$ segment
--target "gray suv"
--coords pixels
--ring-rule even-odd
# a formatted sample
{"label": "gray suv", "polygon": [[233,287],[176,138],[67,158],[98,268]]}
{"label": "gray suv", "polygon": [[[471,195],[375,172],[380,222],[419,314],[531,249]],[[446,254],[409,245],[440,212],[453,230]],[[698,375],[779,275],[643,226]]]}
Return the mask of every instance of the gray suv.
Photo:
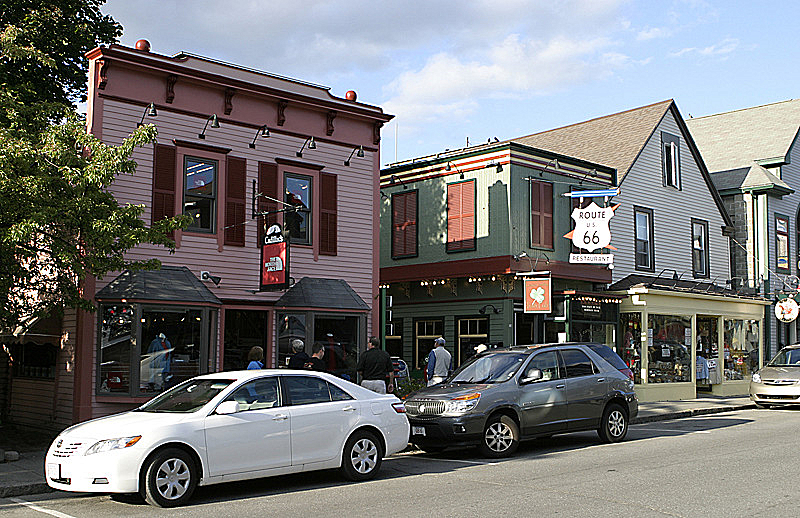
{"label": "gray suv", "polygon": [[424,451],[438,451],[451,446],[478,446],[484,456],[497,458],[512,455],[521,440],[577,431],[595,429],[604,442],[617,442],[623,440],[627,432],[629,421],[638,414],[638,401],[632,380],[623,361],[608,346],[591,343],[561,343],[514,347],[509,350],[485,352],[468,361],[443,383],[423,389],[411,395],[405,402],[411,429],[410,441]]}

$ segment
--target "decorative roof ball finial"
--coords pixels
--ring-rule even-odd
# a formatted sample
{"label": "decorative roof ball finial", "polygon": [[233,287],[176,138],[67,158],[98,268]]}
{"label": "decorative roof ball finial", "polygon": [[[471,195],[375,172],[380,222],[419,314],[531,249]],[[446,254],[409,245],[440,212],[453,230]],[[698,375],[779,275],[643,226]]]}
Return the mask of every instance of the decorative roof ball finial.
{"label": "decorative roof ball finial", "polygon": [[145,52],[149,52],[151,48],[150,42],[144,39],[139,39],[135,44],[136,51],[137,50]]}
{"label": "decorative roof ball finial", "polygon": [[357,95],[355,91],[351,90],[347,92],[346,93],[345,98],[349,101],[355,102],[357,99]]}

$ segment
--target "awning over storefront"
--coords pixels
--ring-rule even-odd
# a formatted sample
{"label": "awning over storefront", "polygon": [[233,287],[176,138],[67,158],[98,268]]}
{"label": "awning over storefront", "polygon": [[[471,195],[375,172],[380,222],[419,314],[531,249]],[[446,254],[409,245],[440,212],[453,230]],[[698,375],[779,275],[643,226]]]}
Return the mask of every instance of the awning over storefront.
{"label": "awning over storefront", "polygon": [[626,291],[632,288],[644,288],[658,290],[700,295],[715,295],[747,299],[766,300],[760,297],[745,294],[743,290],[736,291],[713,283],[707,280],[682,280],[677,274],[667,277],[631,274],[609,286],[607,291],[614,292]]}
{"label": "awning over storefront", "polygon": [[125,270],[105,287],[98,291],[95,297],[98,300],[114,300],[176,302],[221,305],[221,301],[186,267],[162,266],[159,270],[139,271]]}
{"label": "awning over storefront", "polygon": [[311,308],[359,311],[369,311],[370,307],[349,285],[346,281],[339,279],[332,279],[304,277],[290,288],[274,305],[278,308]]}

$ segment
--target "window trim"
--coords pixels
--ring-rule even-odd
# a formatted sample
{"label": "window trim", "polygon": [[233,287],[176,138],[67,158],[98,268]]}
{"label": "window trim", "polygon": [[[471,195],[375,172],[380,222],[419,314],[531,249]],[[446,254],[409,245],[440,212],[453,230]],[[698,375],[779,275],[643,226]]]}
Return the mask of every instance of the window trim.
{"label": "window trim", "polygon": [[[691,239],[690,243],[691,253],[691,261],[693,274],[694,278],[709,278],[710,276],[709,226],[708,221],[692,218],[691,221]],[[694,234],[695,225],[699,225],[703,228],[704,252],[703,265],[704,271],[695,270],[694,255],[694,244],[695,232]]]}
{"label": "window trim", "polygon": [[[420,336],[431,339],[431,349],[433,348],[432,340],[439,336],[444,336],[445,322],[445,318],[443,317],[438,318],[420,317],[415,317],[412,321],[412,351],[414,356],[412,358],[412,369],[424,369],[426,365],[415,365],[416,361],[419,357],[419,340]],[[442,333],[437,336],[435,335],[418,335],[417,332],[418,328],[417,327],[419,322],[437,322],[441,323]],[[430,353],[428,352],[425,357]]]}
{"label": "window trim", "polygon": [[[221,181],[220,166],[220,160],[202,157],[190,154],[183,154],[183,164],[181,172],[182,180],[182,214],[186,214],[186,209],[187,197],[190,196],[212,200],[212,209],[210,218],[211,224],[211,229],[198,228],[190,226],[185,229],[184,232],[208,235],[213,235],[217,234],[217,219],[219,212],[219,197],[220,192],[219,183]],[[213,195],[188,194],[188,184],[187,169],[189,160],[205,163],[213,163],[215,176],[213,183]]]}
{"label": "window trim", "polygon": [[[791,273],[791,251],[790,226],[791,222],[790,217],[777,213],[774,213],[775,235],[775,268],[777,272],[784,273]],[[778,240],[779,236],[786,236],[786,256],[787,260],[786,263],[788,265],[784,268],[779,265],[779,253]],[[778,220],[782,220],[786,222],[786,229],[783,233],[778,230]]]}
{"label": "window trim", "polygon": [[[654,231],[654,213],[653,209],[640,206],[633,206],[633,213],[634,261],[635,269],[639,271],[654,272],[655,270],[655,254]],[[636,232],[637,228],[636,216],[640,213],[647,214],[649,223],[648,235],[650,245],[649,256],[650,266],[640,266],[637,259],[638,254],[636,246],[638,241]]]}
{"label": "window trim", "polygon": [[[528,198],[529,204],[528,216],[529,222],[529,243],[531,248],[550,250],[554,250],[555,242],[554,236],[555,232],[555,190],[553,182],[542,180],[529,180]],[[549,245],[545,242],[541,240],[544,236],[543,219],[541,215],[544,211],[539,210],[540,217],[540,242],[534,242],[533,221],[533,184],[548,185],[550,189],[552,202],[550,216],[552,224],[550,234],[550,241]],[[540,202],[542,200],[540,192]]]}
{"label": "window trim", "polygon": [[[680,161],[680,137],[665,132],[661,132],[661,151],[662,173],[662,184],[666,187],[672,187],[678,190],[682,190],[682,185]],[[672,171],[667,168],[667,159],[668,155],[672,155],[672,159],[674,174],[674,182],[672,182]]]}
{"label": "window trim", "polygon": [[[475,251],[477,248],[476,229],[477,217],[477,201],[476,197],[477,191],[477,184],[475,179],[468,179],[447,183],[445,191],[446,197],[446,234],[445,249],[446,253],[456,253],[470,251]],[[450,232],[449,195],[451,186],[468,183],[472,184],[473,196],[472,218],[473,222],[473,230],[471,239],[472,243],[472,247],[462,247],[451,249],[449,240]],[[465,241],[462,233],[462,238],[461,242]]]}
{"label": "window trim", "polygon": [[[418,257],[419,253],[419,189],[412,189],[410,190],[404,190],[392,193],[391,198],[391,204],[390,208],[391,212],[391,230],[390,237],[391,253],[392,259],[398,259]],[[395,249],[394,240],[396,224],[395,221],[395,213],[394,209],[395,197],[413,195],[415,198],[415,213],[414,220],[415,224],[414,247],[414,252],[411,254],[407,254],[399,255]]]}

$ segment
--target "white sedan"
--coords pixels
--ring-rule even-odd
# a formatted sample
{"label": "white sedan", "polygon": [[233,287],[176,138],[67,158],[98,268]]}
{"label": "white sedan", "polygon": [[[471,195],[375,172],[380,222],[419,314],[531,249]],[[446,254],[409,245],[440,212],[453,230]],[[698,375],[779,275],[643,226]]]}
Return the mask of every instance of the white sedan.
{"label": "white sedan", "polygon": [[404,449],[408,444],[409,426],[403,403],[392,395],[380,395],[327,373],[281,369],[224,372],[196,377],[165,392],[135,410],[85,422],[66,429],[55,439],[46,456],[45,467],[47,483],[54,489],[80,492],[139,493],[152,505],[166,507],[182,505],[189,499],[196,486],[319,469],[339,468],[350,480],[365,480],[375,476],[384,456]]}

